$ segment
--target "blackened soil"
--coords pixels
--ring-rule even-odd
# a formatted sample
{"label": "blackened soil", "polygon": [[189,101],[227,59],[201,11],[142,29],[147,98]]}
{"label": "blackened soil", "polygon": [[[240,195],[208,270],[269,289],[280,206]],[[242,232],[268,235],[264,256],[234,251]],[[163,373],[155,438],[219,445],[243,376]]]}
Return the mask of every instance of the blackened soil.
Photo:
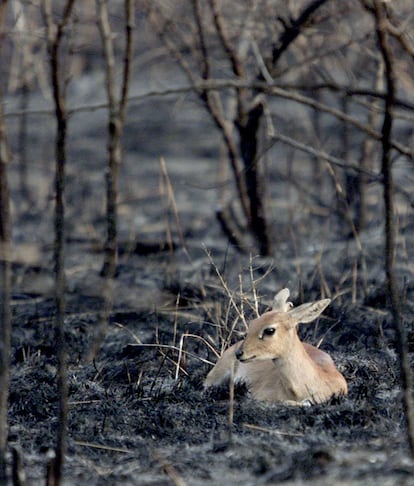
{"label": "blackened soil", "polygon": [[[271,165],[268,184],[269,217],[275,248],[274,259],[262,259],[235,251],[223,236],[214,215],[218,191],[224,188],[217,182],[219,137],[191,103],[175,119],[164,102],[163,107],[172,121],[153,138],[135,139],[147,121],[162,111],[155,100],[129,115],[138,128],[126,137],[126,157],[121,170],[119,216],[121,249],[113,296],[113,305],[103,342],[94,361],[86,359],[104,315],[103,282],[100,276],[104,227],[105,116],[72,118],[70,128],[67,197],[67,244],[66,249],[67,303],[65,327],[69,364],[69,421],[65,484],[195,485],[326,484],[414,484],[414,465],[408,453],[399,385],[400,381],[390,309],[385,288],[380,186],[371,185],[369,224],[361,236],[362,253],[336,208],[336,197],[328,177],[313,190],[311,175],[303,171],[309,161],[289,162],[296,186],[291,186],[282,175],[288,173],[283,150],[278,146],[278,164]],[[54,124],[48,118],[32,136],[29,200],[22,195],[17,163],[10,168],[13,202],[15,261],[13,268],[13,331],[9,423],[9,444],[20,448],[27,476],[34,485],[44,479],[49,450],[54,447],[57,427],[56,342],[54,330],[52,201]],[[349,383],[349,396],[333,399],[330,403],[303,408],[259,403],[251,399],[243,386],[236,389],[233,424],[229,426],[229,394],[226,386],[204,393],[202,382],[228,337],[233,342],[244,329],[241,316],[247,319],[255,315],[255,302],[263,312],[281,287],[290,287],[294,304],[327,296],[334,298],[323,319],[301,330],[303,339],[329,351]],[[412,248],[414,229],[408,218],[401,218],[397,267],[412,362],[414,350]],[[158,157],[165,156],[176,205],[161,183]],[[310,187],[307,195],[294,187]],[[209,147],[210,153],[200,152],[202,146]]]}
{"label": "blackened soil", "polygon": [[[394,332],[386,301],[378,303],[379,286],[374,286],[365,300],[351,305],[349,293],[337,298],[317,325],[303,330],[303,338],[328,350],[349,382],[350,396],[337,398],[326,404],[302,408],[258,403],[251,399],[243,387],[236,388],[233,425],[229,426],[229,394],[226,386],[204,392],[201,384],[215,357],[207,343],[220,350],[221,338],[235,322],[240,331],[243,326],[207,255],[180,270],[179,256],[159,252],[149,255],[128,254],[119,266],[117,279],[118,291],[127,293],[131,274],[136,280],[135,293],[145,294],[147,301],[138,298],[135,306],[116,299],[104,340],[95,361],[85,360],[101,318],[103,302],[99,295],[86,295],[78,290],[84,282],[69,282],[75,287],[67,295],[66,337],[69,359],[69,443],[65,473],[67,484],[222,484],[223,478],[230,483],[251,484],[300,483],[407,484],[413,479],[414,467],[407,454],[404,418],[400,404],[399,367],[393,345]],[[54,321],[54,303],[51,296],[16,293],[13,302],[13,346],[10,400],[10,445],[20,446],[29,479],[38,480],[44,476],[48,450],[55,445],[57,402]],[[247,318],[254,314],[248,303],[253,301],[248,257],[217,250],[214,260]],[[279,279],[280,272],[276,269],[257,285],[262,311],[271,300],[272,293],[288,282]],[[304,290],[306,300],[317,297],[321,289],[316,278],[314,284]],[[159,268],[145,285],[140,282],[141,268]],[[270,262],[253,261],[254,275],[259,276]],[[235,275],[243,275],[246,293],[240,296]],[[412,292],[408,287],[404,314],[409,315],[412,305]],[[411,322],[407,320],[411,347],[413,334]],[[294,303],[300,302],[293,287]],[[334,289],[335,282],[329,280],[328,287]],[[166,261],[176,268],[169,271]],[[96,271],[94,283],[101,279]]]}

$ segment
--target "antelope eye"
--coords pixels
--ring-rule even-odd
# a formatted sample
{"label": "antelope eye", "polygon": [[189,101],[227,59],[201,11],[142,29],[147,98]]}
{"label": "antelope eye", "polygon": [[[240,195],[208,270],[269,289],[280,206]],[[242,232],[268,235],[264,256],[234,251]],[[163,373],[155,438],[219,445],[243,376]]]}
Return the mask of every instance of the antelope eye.
{"label": "antelope eye", "polygon": [[268,327],[270,328],[265,328],[263,331],[263,336],[271,336],[275,333],[276,329],[273,327]]}

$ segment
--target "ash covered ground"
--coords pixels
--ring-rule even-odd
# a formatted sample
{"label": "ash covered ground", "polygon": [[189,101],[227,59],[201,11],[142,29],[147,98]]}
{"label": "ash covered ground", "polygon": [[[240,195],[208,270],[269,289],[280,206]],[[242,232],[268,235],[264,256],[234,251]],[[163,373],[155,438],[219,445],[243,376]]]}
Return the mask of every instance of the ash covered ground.
{"label": "ash covered ground", "polygon": [[[85,360],[103,309],[102,246],[105,232],[104,209],[104,175],[106,160],[105,111],[75,114],[69,124],[66,200],[67,226],[66,259],[67,287],[66,335],[69,357],[69,438],[64,484],[216,485],[221,484],[414,484],[414,464],[408,454],[400,395],[399,367],[394,345],[394,334],[383,268],[383,223],[380,185],[370,187],[369,224],[360,237],[362,252],[336,211],[336,196],[325,176],[318,183],[318,190],[303,191],[314,184],[309,162],[277,145],[267,171],[268,211],[275,248],[274,258],[265,259],[235,250],[222,233],[214,215],[219,193],[220,139],[191,96],[184,99],[151,99],[130,108],[125,140],[125,159],[121,171],[119,211],[120,255],[114,291],[114,304],[105,338],[94,362]],[[48,451],[55,443],[57,403],[53,286],[53,119],[37,115],[31,120],[28,195],[21,192],[18,162],[10,167],[15,255],[13,267],[13,324],[9,443],[21,449],[26,473],[33,485],[44,479]],[[300,330],[303,339],[329,352],[348,381],[349,395],[322,405],[300,408],[254,402],[243,387],[236,387],[233,427],[229,427],[229,394],[226,386],[204,393],[201,383],[217,358],[206,343],[221,351],[224,339],[236,340],[244,326],[229,297],[229,290],[246,320],[255,316],[255,301],[262,312],[271,302],[276,291],[289,286],[295,305],[326,296],[335,298],[321,320]],[[414,291],[412,265],[414,226],[401,204],[397,266],[412,361]],[[159,158],[164,156],[177,208],[176,214],[164,184]],[[411,168],[395,165],[397,180],[406,185]],[[17,120],[10,122],[11,142],[16,145]],[[85,80],[86,96],[92,97],[94,79]],[[295,185],[285,182],[293,172]]]}

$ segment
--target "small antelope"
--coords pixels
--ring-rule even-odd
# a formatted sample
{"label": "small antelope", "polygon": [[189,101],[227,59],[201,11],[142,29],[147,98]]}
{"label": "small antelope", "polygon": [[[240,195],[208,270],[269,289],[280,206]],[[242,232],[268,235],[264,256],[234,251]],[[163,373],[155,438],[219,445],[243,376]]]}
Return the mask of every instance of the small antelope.
{"label": "small antelope", "polygon": [[234,365],[234,380],[245,383],[255,399],[272,402],[281,402],[288,404],[302,405],[327,401],[334,395],[347,395],[347,383],[328,354],[309,344],[301,342],[297,333],[297,324],[313,322],[330,303],[330,298],[311,303],[302,304],[296,308],[288,301],[289,289],[283,289],[275,296],[273,309],[251,322],[245,339],[235,344],[226,350],[206,377],[204,387],[218,385],[230,376],[231,369]]}

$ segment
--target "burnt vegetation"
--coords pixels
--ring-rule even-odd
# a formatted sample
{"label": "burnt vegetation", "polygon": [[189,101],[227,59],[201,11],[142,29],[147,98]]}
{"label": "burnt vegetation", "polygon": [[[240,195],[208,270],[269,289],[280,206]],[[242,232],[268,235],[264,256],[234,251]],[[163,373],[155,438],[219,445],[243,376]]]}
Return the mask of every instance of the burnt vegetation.
{"label": "burnt vegetation", "polygon": [[[409,0],[285,1],[153,0],[81,1],[8,0],[0,8],[0,483],[39,484],[185,484],[252,484],[297,483],[397,484],[412,481],[414,437],[411,371],[414,357],[413,166],[414,18]],[[276,291],[289,286],[294,305],[325,298],[333,300],[321,319],[300,331],[301,339],[328,352],[348,382],[349,394],[308,408],[254,402],[245,386],[222,386],[203,391],[203,380],[222,351],[245,334],[247,322],[270,308]]]}

